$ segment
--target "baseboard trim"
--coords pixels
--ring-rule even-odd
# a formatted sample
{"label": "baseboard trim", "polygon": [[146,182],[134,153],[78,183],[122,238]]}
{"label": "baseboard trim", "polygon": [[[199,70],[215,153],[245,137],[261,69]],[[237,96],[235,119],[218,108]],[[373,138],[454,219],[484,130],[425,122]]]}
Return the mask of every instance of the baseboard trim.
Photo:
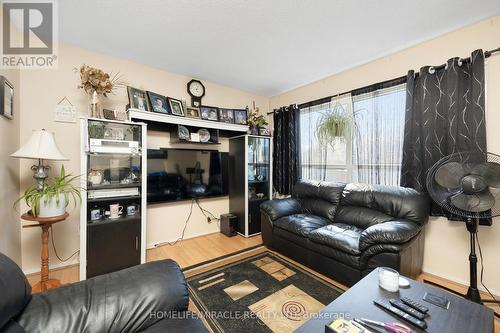
{"label": "baseboard trim", "polygon": [[[152,249],[163,246],[168,245],[167,242],[173,242],[177,239],[171,239],[167,240],[163,240],[153,243],[149,243],[146,245],[146,249]],[[218,233],[221,231],[215,231],[213,232],[207,232],[197,233],[183,238],[183,240],[186,240],[196,238]]]}
{"label": "baseboard trim", "polygon": [[[59,266],[54,268],[50,268],[49,271],[50,272],[55,272],[60,270],[67,269],[75,267],[79,267],[79,263],[72,263],[74,264],[70,264],[64,265],[66,264],[62,264]],[[30,273],[24,272],[24,274],[28,277],[34,276],[36,275],[40,275],[41,272],[39,271],[34,271]]]}
{"label": "baseboard trim", "polygon": [[[465,281],[454,277],[451,277],[445,274],[440,274],[433,272],[429,271],[425,271],[424,273],[435,277],[439,279],[443,279],[448,281],[447,282],[458,284],[465,288],[469,285],[469,281]],[[488,288],[494,296],[498,299],[500,296],[500,291],[490,288]],[[478,288],[481,292],[488,293],[486,289],[478,282]]]}

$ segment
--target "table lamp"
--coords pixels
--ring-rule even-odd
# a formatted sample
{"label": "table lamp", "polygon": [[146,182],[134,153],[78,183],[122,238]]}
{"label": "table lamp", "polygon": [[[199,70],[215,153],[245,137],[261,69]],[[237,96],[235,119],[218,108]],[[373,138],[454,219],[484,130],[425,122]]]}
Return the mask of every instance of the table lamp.
{"label": "table lamp", "polygon": [[17,158],[38,159],[38,165],[34,165],[30,168],[34,173],[34,177],[38,184],[38,190],[42,190],[44,187],[44,183],[48,175],[49,166],[43,165],[44,160],[56,160],[60,161],[64,160],[68,160],[60,151],[55,141],[53,134],[44,129],[39,130],[35,130],[27,142],[18,150],[10,156]]}

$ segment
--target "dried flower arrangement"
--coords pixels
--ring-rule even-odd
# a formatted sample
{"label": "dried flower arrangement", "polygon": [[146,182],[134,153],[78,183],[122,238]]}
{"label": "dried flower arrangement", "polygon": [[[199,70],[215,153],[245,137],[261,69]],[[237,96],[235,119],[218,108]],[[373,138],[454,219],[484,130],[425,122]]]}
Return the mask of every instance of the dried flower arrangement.
{"label": "dried flower arrangement", "polygon": [[92,94],[95,92],[106,97],[108,93],[112,93],[114,88],[120,87],[124,87],[128,84],[124,81],[123,81],[119,72],[115,74],[109,74],[100,69],[99,69],[85,65],[82,65],[79,70],[81,80],[80,84],[78,88],[82,89],[88,94]]}

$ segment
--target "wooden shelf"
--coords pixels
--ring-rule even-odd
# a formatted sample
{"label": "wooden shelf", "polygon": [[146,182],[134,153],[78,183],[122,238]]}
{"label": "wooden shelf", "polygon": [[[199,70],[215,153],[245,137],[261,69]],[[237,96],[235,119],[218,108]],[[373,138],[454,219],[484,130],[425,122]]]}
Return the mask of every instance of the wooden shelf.
{"label": "wooden shelf", "polygon": [[153,122],[180,125],[191,126],[205,128],[217,129],[227,131],[232,131],[236,132],[245,133],[249,130],[249,126],[245,125],[224,123],[193,118],[172,115],[157,113],[149,111],[144,111],[132,108],[128,109],[128,115],[130,120],[140,120],[146,122],[150,121]]}

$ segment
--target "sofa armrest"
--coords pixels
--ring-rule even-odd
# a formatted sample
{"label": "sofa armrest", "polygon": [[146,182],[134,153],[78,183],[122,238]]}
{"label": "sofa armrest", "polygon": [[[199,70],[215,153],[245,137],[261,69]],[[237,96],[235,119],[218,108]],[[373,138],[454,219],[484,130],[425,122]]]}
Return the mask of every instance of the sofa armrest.
{"label": "sofa armrest", "polygon": [[362,251],[373,245],[382,244],[404,244],[419,234],[423,226],[413,222],[402,220],[404,221],[390,221],[374,225],[364,230],[361,234],[359,241],[359,249]]}
{"label": "sofa armrest", "polygon": [[260,210],[264,213],[269,217],[271,221],[275,221],[281,217],[286,216],[303,213],[302,205],[296,199],[292,198],[286,198],[288,199],[270,200],[265,202],[260,205]]}
{"label": "sofa armrest", "polygon": [[187,311],[189,296],[185,279],[177,263],[171,260],[163,260],[135,266],[119,271],[100,276],[35,295],[17,320],[20,325],[28,332],[137,332],[147,328],[168,315],[168,312]]}

